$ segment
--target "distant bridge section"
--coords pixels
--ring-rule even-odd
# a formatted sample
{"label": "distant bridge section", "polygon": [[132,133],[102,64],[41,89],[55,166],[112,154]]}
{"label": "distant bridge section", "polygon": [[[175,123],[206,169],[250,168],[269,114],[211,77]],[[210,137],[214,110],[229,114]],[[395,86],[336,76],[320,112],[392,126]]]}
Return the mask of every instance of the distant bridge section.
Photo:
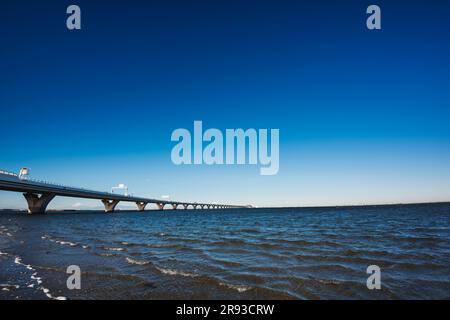
{"label": "distant bridge section", "polygon": [[57,196],[90,199],[98,199],[104,204],[105,212],[112,213],[119,202],[135,202],[139,211],[144,211],[146,206],[150,203],[156,204],[159,210],[163,210],[166,206],[170,206],[174,209],[180,208],[189,209],[217,209],[246,208],[252,206],[243,206],[224,204],[185,202],[181,202],[146,198],[89,190],[81,188],[66,186],[28,178],[24,179],[13,173],[0,170],[0,190],[3,190],[23,193],[28,205],[28,213],[31,214],[45,213],[48,204]]}

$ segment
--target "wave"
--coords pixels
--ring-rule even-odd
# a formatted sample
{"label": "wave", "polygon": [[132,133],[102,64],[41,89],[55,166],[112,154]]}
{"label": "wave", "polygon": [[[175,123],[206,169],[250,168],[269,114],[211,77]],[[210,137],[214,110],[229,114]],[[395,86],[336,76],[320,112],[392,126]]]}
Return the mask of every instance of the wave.
{"label": "wave", "polygon": [[126,261],[130,264],[139,265],[146,265],[150,263],[149,261],[145,261],[132,259],[128,257],[126,257]]}
{"label": "wave", "polygon": [[222,259],[213,258],[208,255],[207,255],[209,259],[211,259],[213,262],[218,264],[221,265],[233,267],[241,267],[242,265],[243,264],[235,261],[224,260]]}
{"label": "wave", "polygon": [[104,250],[113,251],[125,251],[125,249],[124,248],[116,247],[103,247]]}
{"label": "wave", "polygon": [[189,249],[189,247],[178,244],[158,244],[140,243],[120,242],[120,245],[122,245],[126,247],[134,247],[153,248],[165,248],[184,249]]}
{"label": "wave", "polygon": [[252,234],[259,234],[262,232],[258,229],[252,228],[241,228],[243,229],[238,229],[229,231],[229,234],[235,235],[239,235],[243,233]]}
{"label": "wave", "polygon": [[[202,277],[205,281],[212,281],[212,282],[220,285],[221,286],[238,291],[240,293],[250,290],[253,287],[243,285],[233,284],[222,282],[216,279],[208,277]],[[174,276],[180,276],[193,278],[197,278],[201,277],[199,274],[185,272],[183,271],[172,269],[158,267],[154,267],[163,274]]]}
{"label": "wave", "polygon": [[0,287],[2,291],[9,291],[13,290],[21,288],[20,287],[20,285],[10,284],[0,284]]}
{"label": "wave", "polygon": [[94,255],[104,257],[118,257],[121,255],[116,253],[111,253],[103,252],[99,253],[95,252]]}
{"label": "wave", "polygon": [[220,281],[219,285],[224,286],[231,289],[238,291],[240,293],[247,291],[251,289],[252,289],[252,287],[241,285],[230,284],[221,282]]}
{"label": "wave", "polygon": [[157,270],[164,274],[171,275],[177,275],[186,277],[190,277],[194,278],[199,276],[199,275],[192,273],[185,272],[177,270],[171,269],[162,268],[160,267],[156,267]]}
{"label": "wave", "polygon": [[60,244],[60,245],[73,247],[77,246],[81,247],[85,249],[88,249],[89,247],[88,245],[84,245],[77,243],[65,240],[60,240],[52,237],[48,235],[43,235],[45,236],[41,236],[41,239],[51,241],[49,242]]}
{"label": "wave", "polygon": [[8,228],[4,227],[5,226],[0,226],[0,235],[5,235],[9,237],[13,237],[13,236]]}
{"label": "wave", "polygon": [[[43,282],[41,277],[39,277],[37,272],[33,266],[32,265],[23,263],[23,262],[21,258],[22,257],[16,256],[14,260],[14,263],[21,266],[25,267],[29,270],[34,272],[33,273],[30,277],[32,281],[33,281],[39,286],[38,289],[42,291],[49,299],[58,300],[67,300],[67,298],[63,296],[54,296],[51,294],[49,289],[42,286],[41,287],[42,282]],[[35,284],[31,284],[27,286],[33,289],[34,285]]]}

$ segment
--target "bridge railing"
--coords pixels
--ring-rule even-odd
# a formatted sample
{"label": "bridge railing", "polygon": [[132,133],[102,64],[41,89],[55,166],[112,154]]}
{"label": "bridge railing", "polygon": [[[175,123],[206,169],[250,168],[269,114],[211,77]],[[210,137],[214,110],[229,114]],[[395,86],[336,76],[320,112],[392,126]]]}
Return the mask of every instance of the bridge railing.
{"label": "bridge railing", "polygon": [[[22,179],[21,180],[19,175],[13,172],[8,171],[0,169],[0,174],[6,175],[17,178],[24,182],[36,183],[45,185],[55,187],[61,188],[66,190],[79,191],[88,192],[113,196],[117,196],[120,194],[113,193],[109,191],[103,191],[88,189],[89,188],[77,187],[53,182],[46,180],[44,180],[28,177],[26,179]],[[134,195],[128,195],[130,197],[134,197]]]}
{"label": "bridge railing", "polygon": [[112,195],[116,195],[112,193],[107,191],[103,191],[93,190],[81,187],[78,187],[52,182],[46,180],[42,180],[33,178],[27,178],[26,181],[38,183],[48,185],[59,187],[61,188],[75,190],[84,191],[96,193],[102,193]]}
{"label": "bridge railing", "polygon": [[[96,191],[87,189],[82,187],[78,187],[67,185],[66,185],[59,183],[52,182],[45,180],[38,179],[27,177],[26,179],[22,179],[22,181],[25,181],[37,183],[54,186],[66,189],[78,190],[82,191],[86,191],[98,193],[113,194],[113,193],[106,191]],[[8,171],[0,169],[0,174],[7,175],[13,177],[19,178],[19,175],[13,172]]]}
{"label": "bridge railing", "polygon": [[3,170],[0,170],[0,174],[12,176],[17,177],[19,176],[15,173]]}

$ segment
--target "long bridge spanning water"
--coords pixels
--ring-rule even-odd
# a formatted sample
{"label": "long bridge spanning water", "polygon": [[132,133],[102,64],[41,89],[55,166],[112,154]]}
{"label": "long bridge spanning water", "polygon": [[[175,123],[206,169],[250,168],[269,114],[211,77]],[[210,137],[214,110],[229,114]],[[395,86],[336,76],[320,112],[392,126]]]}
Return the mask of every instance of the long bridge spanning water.
{"label": "long bridge spanning water", "polygon": [[179,202],[175,201],[154,199],[124,195],[106,192],[102,192],[67,186],[22,177],[15,173],[0,170],[0,190],[3,190],[23,193],[28,205],[28,214],[45,213],[47,206],[56,196],[80,198],[101,200],[105,208],[105,212],[112,213],[119,202],[135,202],[139,211],[144,211],[148,204],[155,204],[162,211],[166,205],[175,209],[179,208],[190,209],[218,209],[245,208],[249,206],[241,206],[225,204],[189,202]]}

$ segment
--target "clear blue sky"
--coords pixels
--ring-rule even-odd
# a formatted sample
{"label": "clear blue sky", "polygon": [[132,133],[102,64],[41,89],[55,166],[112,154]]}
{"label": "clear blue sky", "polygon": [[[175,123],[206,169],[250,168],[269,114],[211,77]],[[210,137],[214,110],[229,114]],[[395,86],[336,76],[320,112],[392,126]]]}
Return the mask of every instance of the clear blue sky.
{"label": "clear blue sky", "polygon": [[[119,183],[126,183],[134,194],[156,197],[167,195],[176,200],[209,201],[275,206],[316,205],[437,201],[450,200],[450,1],[257,1],[211,0],[181,1],[11,1],[2,1],[0,13],[0,91],[1,127],[0,168],[17,171],[22,166],[29,166],[33,177],[106,191]],[[174,166],[170,160],[171,132],[177,128],[192,128],[193,120],[202,120],[205,128],[280,128],[280,170],[277,176],[259,176],[258,166]],[[77,3],[82,9],[82,31],[68,31],[65,26],[66,6]],[[368,31],[365,25],[366,7],[377,3],[382,9],[382,31]],[[52,202],[50,208],[90,207],[100,205],[92,201],[59,198]],[[25,202],[20,194],[0,192],[0,207],[25,208]]]}

